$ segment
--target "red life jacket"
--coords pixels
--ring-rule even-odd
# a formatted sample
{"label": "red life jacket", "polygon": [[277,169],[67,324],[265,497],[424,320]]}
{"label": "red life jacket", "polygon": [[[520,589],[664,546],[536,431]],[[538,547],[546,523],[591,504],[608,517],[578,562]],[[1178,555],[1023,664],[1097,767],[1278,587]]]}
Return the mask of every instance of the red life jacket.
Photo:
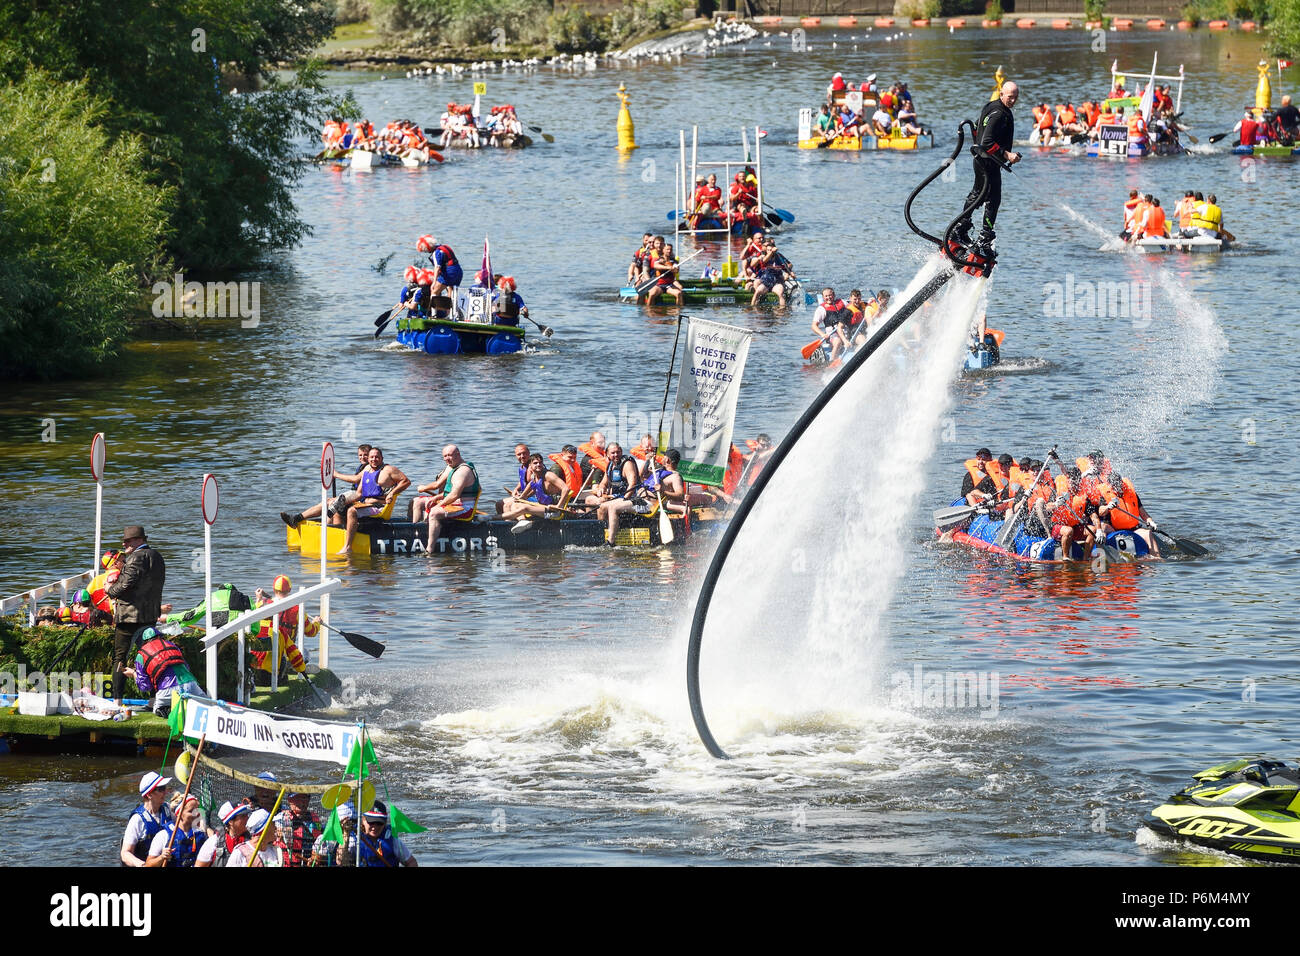
{"label": "red life jacket", "polygon": [[161,637],[156,637],[142,644],[139,653],[142,656],[146,675],[157,688],[166,670],[173,667],[187,667],[183,653],[174,643]]}
{"label": "red life jacket", "polygon": [[1118,494],[1109,483],[1101,485],[1100,489],[1108,505],[1114,503],[1132,514],[1130,515],[1118,510],[1110,510],[1107,519],[1111,526],[1117,530],[1131,530],[1139,526],[1140,504],[1137,494],[1131,482],[1126,477]]}
{"label": "red life jacket", "polygon": [[578,446],[579,453],[589,457],[594,466],[603,472],[608,471],[608,460],[607,455],[598,451],[595,447],[592,442],[589,441]]}
{"label": "red life jacket", "polygon": [[561,470],[565,477],[565,481],[572,494],[576,495],[581,491],[584,484],[581,473],[581,468],[575,463],[570,463],[562,458],[562,452],[548,456]]}
{"label": "red life jacket", "polygon": [[435,251],[441,251],[445,259],[444,265],[456,265],[457,261],[453,251],[449,246],[443,244],[435,247]]}
{"label": "red life jacket", "polygon": [[1257,121],[1252,118],[1248,119],[1243,118],[1241,125],[1240,143],[1244,146],[1252,146],[1255,144]]}
{"label": "red life jacket", "polygon": [[733,494],[737,489],[745,467],[745,460],[743,455],[733,443],[729,450],[727,466],[724,475],[722,489],[725,494]]}

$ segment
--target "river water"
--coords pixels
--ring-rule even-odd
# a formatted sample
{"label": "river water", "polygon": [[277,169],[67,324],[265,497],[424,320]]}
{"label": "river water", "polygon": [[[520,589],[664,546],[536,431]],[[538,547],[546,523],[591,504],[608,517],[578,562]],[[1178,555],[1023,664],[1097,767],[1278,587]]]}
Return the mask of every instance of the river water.
{"label": "river water", "polygon": [[[1033,150],[1005,184],[1000,265],[987,291],[989,323],[1008,332],[1001,371],[959,380],[963,296],[955,289],[918,324],[909,349],[879,355],[786,465],[785,493],[760,506],[721,582],[704,648],[705,707],[731,762],[709,759],[692,728],[684,687],[685,631],[712,541],[699,535],[668,551],[357,559],[331,566],[347,585],[334,601],[335,623],[390,642],[379,662],[334,642],[331,663],[351,683],[345,709],[372,728],[393,798],[429,830],[410,841],[422,860],[458,863],[1194,863],[1208,858],[1135,838],[1140,816],[1203,767],[1243,754],[1294,758],[1296,517],[1286,503],[1296,460],[1296,327],[1290,210],[1299,172],[1286,160],[1244,164],[1208,136],[1229,129],[1254,91],[1256,46],[1244,36],[1108,33],[1104,52],[1082,31],[811,32],[804,52],[775,34],[711,59],[487,76],[488,103],[508,101],[557,140],[520,153],[453,153],[441,168],[360,173],[310,166],[295,196],[315,235],[261,273],[261,323],[134,343],[110,379],[0,389],[1,591],[7,594],[85,566],[92,549],[93,494],[85,458],[92,433],[108,433],[105,528],[141,521],[168,562],[167,599],[182,607],[202,596],[200,475],[211,470],[223,484],[214,576],[250,590],[283,571],[304,582],[317,567],[286,550],[278,512],[315,501],[320,442],[334,440],[347,464],[358,441],[375,443],[416,482],[432,480],[442,444],[456,441],[492,489],[513,480],[513,442],[549,452],[594,430],[635,438],[658,416],[676,314],[618,304],[615,292],[643,229],[666,230],[679,128],[699,125],[706,158],[739,158],[740,126],[762,124],[765,191],[798,219],[778,240],[809,286],[904,289],[928,253],[902,223],[902,199],[952,146],[956,121],[979,110],[999,63],[1024,89],[1017,119],[1026,134],[1031,103],[1105,93],[1109,64],[1187,69],[1186,118],[1203,145],[1189,157],[1119,163]],[[979,446],[1038,456],[1054,443],[1071,457],[1101,446],[1132,476],[1163,526],[1208,545],[1212,558],[1093,570],[1017,568],[934,544],[928,513],[955,498],[963,461]],[[531,354],[485,359],[411,355],[374,341],[370,319],[392,304],[415,238],[431,231],[475,268],[483,235],[553,339]],[[8,864],[112,862],[146,757],[0,757],[0,860]],[[796,151],[795,121],[835,71],[908,81],[939,148],[921,155]],[[822,382],[800,366],[810,312],[703,308],[700,312],[755,329],[736,433],[782,435]],[[1148,260],[1097,251],[1132,187],[1155,192],[1169,208],[1186,188],[1215,191],[1242,248],[1221,257]],[[470,79],[338,75],[377,124],[402,115],[433,122],[448,99],[468,100]],[[1134,282],[1128,308],[1053,309],[1051,296],[1095,280]],[[937,229],[954,213],[970,181],[966,162],[918,202],[918,218]],[[617,83],[628,83],[640,150],[625,158],[614,150]],[[927,696],[925,687],[971,673],[981,694],[968,701]],[[51,845],[42,835],[77,820],[77,845]],[[396,251],[386,275],[371,267]]]}

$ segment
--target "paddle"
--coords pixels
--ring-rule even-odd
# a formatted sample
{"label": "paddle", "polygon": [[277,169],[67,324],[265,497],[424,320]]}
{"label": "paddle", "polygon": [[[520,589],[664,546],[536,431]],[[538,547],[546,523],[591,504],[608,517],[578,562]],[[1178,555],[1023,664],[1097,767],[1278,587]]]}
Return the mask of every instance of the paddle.
{"label": "paddle", "polygon": [[372,657],[377,658],[381,656],[385,649],[386,645],[380,642],[371,639],[363,635],[352,632],[344,631],[322,621],[321,625],[339,634],[350,644],[355,648]]}
{"label": "paddle", "polygon": [[[1118,549],[1113,546],[1106,543],[1103,536],[1097,539],[1096,542],[1108,559],[1113,563],[1121,563],[1124,559]],[[1079,527],[1084,528],[1088,527],[1084,520],[1067,502],[1064,507],[1079,523]]]}
{"label": "paddle", "polygon": [[45,666],[45,673],[53,672],[55,668],[62,660],[79,640],[89,625],[88,620],[87,623],[81,625],[76,632],[54,659],[50,663]]}
{"label": "paddle", "polygon": [[304,670],[300,675],[315,695],[319,704],[323,707],[328,707],[330,701],[328,697],[324,695],[310,679]]}
{"label": "paddle", "polygon": [[762,204],[770,209],[784,222],[791,223],[795,223],[795,215],[790,211],[776,207],[765,201]]}
{"label": "paddle", "polygon": [[978,505],[969,505],[955,506],[936,510],[933,514],[935,526],[939,531],[945,531],[962,523],[982,510],[986,510],[986,506],[982,503]]}
{"label": "paddle", "polygon": [[[654,285],[658,282],[659,276],[655,275],[642,284],[636,287],[636,296],[638,300]],[[701,253],[704,250],[701,248],[690,255],[678,261],[676,266],[679,270],[683,264]]]}
{"label": "paddle", "polygon": [[1112,508],[1130,516],[1139,522],[1139,526],[1157,535],[1163,540],[1167,540],[1174,545],[1176,549],[1195,557],[1200,557],[1208,555],[1209,551],[1195,542],[1185,539],[1181,539],[1155,528],[1151,523],[1128,511],[1115,503]]}
{"label": "paddle", "polygon": [[834,135],[827,139],[824,139],[816,145],[819,150],[820,149],[827,148],[846,131],[842,126]]}
{"label": "paddle", "polygon": [[823,337],[813,341],[801,349],[801,354],[804,360],[810,360],[814,354],[818,351],[825,342],[827,337]]}
{"label": "paddle", "polygon": [[658,510],[659,528],[661,544],[671,544],[675,537],[670,518],[664,506],[658,480],[656,480],[656,495],[658,502]]}
{"label": "paddle", "polygon": [[1053,445],[1045,457],[1043,464],[1029,489],[1022,489],[1022,496],[1017,503],[1011,515],[1007,516],[1006,520],[995,541],[998,546],[1005,549],[1014,537],[1014,529],[1017,524],[1030,496],[1037,487],[1043,473],[1048,467],[1049,463],[1056,455],[1057,445]]}
{"label": "paddle", "polygon": [[375,325],[376,325],[373,338],[378,339],[384,331],[389,323],[399,314],[409,308],[409,301],[396,308],[391,310],[377,318]]}
{"label": "paddle", "polygon": [[529,316],[524,317],[534,324],[544,335],[546,338],[550,338],[553,334],[553,330],[551,327],[542,325],[534,320]]}
{"label": "paddle", "polygon": [[537,133],[542,136],[543,140],[548,143],[554,143],[555,139],[552,135],[545,132],[539,127],[528,124],[522,124],[528,129],[533,132]]}
{"label": "paddle", "polygon": [[1225,229],[1220,226],[1220,231],[1223,239],[1229,242],[1236,242],[1236,237]]}
{"label": "paddle", "polygon": [[1211,135],[1208,139],[1209,144],[1214,144],[1222,140],[1231,135],[1232,131]]}
{"label": "paddle", "polygon": [[252,867],[256,864],[260,866],[259,857],[265,840],[286,792],[286,788],[281,786],[279,793],[266,821],[245,867]]}

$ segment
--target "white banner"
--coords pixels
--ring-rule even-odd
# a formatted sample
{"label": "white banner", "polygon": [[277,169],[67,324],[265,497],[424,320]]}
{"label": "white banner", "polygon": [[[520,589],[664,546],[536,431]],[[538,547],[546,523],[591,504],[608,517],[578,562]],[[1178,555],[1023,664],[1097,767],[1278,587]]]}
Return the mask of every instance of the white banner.
{"label": "white banner", "polygon": [[668,445],[679,450],[682,456],[679,469],[684,481],[721,487],[727,465],[741,380],[752,334],[750,330],[691,317],[686,338],[686,357],[679,380]]}
{"label": "white banner", "polygon": [[208,743],[227,745],[246,750],[277,754],[298,759],[325,761],[346,765],[354,744],[360,737],[360,729],[356,726],[295,719],[281,719],[263,712],[190,697],[186,702],[184,736],[196,739],[205,735]]}

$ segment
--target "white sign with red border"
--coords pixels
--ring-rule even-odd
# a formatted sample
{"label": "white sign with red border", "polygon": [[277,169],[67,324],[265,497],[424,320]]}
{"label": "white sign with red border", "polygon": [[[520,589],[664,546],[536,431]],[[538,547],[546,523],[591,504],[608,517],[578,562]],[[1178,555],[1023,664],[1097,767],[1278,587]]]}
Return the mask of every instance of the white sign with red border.
{"label": "white sign with red border", "polygon": [[201,504],[204,520],[209,526],[215,523],[217,517],[219,502],[219,493],[215,476],[209,473],[204,475],[201,496]]}

